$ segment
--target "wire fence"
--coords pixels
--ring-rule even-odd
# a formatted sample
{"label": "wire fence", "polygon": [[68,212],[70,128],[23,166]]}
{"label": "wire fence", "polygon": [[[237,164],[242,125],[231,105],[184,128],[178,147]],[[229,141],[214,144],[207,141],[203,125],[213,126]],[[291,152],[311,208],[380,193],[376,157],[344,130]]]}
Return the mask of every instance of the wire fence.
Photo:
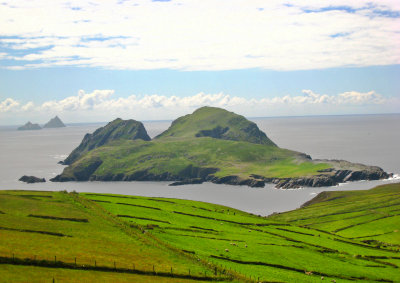
{"label": "wire fence", "polygon": [[158,269],[156,265],[152,265],[151,270],[139,269],[136,266],[134,262],[130,268],[117,265],[117,261],[112,261],[112,264],[102,265],[95,259],[90,263],[85,262],[84,264],[79,262],[79,261],[75,256],[73,262],[69,262],[63,261],[54,256],[54,258],[50,259],[39,258],[35,256],[27,257],[23,258],[13,255],[9,257],[4,256],[0,256],[0,264],[8,264],[29,266],[33,266],[53,268],[59,268],[79,270],[85,270],[109,272],[126,273],[143,275],[165,277],[169,277],[185,279],[190,279],[202,281],[228,281],[233,279],[233,276],[226,270],[220,271],[215,266],[214,270],[205,270],[201,273],[198,271],[193,272],[193,270],[189,269],[184,274],[181,267],[179,272],[175,271],[179,269],[170,266],[169,270],[165,270],[165,267]]}

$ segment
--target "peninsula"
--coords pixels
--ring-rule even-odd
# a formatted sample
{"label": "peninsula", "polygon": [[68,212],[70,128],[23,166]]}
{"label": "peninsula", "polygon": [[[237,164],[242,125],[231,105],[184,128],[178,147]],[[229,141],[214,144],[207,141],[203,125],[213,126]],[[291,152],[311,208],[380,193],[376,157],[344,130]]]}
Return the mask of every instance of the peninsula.
{"label": "peninsula", "polygon": [[262,187],[267,183],[274,183],[279,188],[296,188],[304,186],[332,186],[341,182],[361,180],[374,180],[388,178],[389,174],[378,167],[352,163],[340,160],[313,160],[306,154],[281,148],[268,138],[266,134],[259,129],[257,125],[244,117],[220,108],[210,107],[201,107],[191,114],[176,119],[167,130],[151,140],[142,123],[134,120],[125,120],[117,119],[98,129],[92,134],[86,134],[80,145],[64,160],[63,164],[68,165],[61,174],[50,180],[55,182],[76,181],[175,181],[174,185],[196,183],[207,181],[220,184],[245,185],[253,187]]}

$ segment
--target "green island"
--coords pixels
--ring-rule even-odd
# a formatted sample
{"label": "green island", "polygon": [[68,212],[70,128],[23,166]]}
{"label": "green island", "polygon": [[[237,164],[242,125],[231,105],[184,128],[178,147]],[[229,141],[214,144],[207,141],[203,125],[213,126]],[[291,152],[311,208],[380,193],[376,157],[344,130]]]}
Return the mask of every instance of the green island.
{"label": "green island", "polygon": [[191,114],[176,119],[166,131],[151,140],[142,123],[134,120],[125,120],[117,119],[98,129],[92,134],[86,134],[80,145],[64,160],[63,164],[68,165],[61,174],[50,180],[55,182],[76,181],[174,181],[173,185],[209,182],[262,187],[267,183],[274,183],[279,188],[296,188],[304,186],[311,186],[315,187],[336,185],[341,182],[363,180],[374,180],[387,178],[391,176],[378,167],[352,163],[341,160],[312,160],[309,155],[279,147],[260,130],[257,125],[244,117],[220,108],[210,107],[201,107]]}
{"label": "green island", "polygon": [[227,207],[208,203],[177,199],[89,193],[34,191],[0,191],[0,277],[2,282],[90,282],[192,282],[209,281],[232,282],[325,282],[400,282],[400,252],[400,183],[380,186],[370,190],[323,192],[297,210],[262,217]]}

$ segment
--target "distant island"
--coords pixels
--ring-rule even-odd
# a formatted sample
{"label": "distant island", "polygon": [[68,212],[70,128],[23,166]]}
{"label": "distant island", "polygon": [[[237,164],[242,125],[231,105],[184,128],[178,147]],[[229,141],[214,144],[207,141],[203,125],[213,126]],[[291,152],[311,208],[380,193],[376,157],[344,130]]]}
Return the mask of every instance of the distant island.
{"label": "distant island", "polygon": [[245,185],[253,187],[262,187],[267,183],[274,183],[279,188],[296,188],[306,186],[316,187],[336,185],[341,182],[361,180],[375,180],[387,178],[391,176],[378,167],[352,163],[341,160],[313,160],[307,154],[280,148],[261,131],[256,124],[237,114],[216,107],[201,107],[191,114],[176,119],[167,130],[151,140],[142,123],[134,120],[117,119],[98,129],[92,134],[86,134],[81,143],[62,163],[67,166],[62,173],[51,180],[56,182],[75,181],[176,181],[172,185],[199,183],[207,181],[220,184]]}
{"label": "distant island", "polygon": [[20,181],[28,183],[38,183],[45,182],[47,181],[43,178],[39,178],[34,176],[29,176],[25,175],[23,176],[18,180]]}
{"label": "distant island", "polygon": [[29,121],[25,125],[18,127],[18,130],[22,131],[23,130],[38,130],[43,129],[38,125],[40,124],[34,124]]}
{"label": "distant island", "polygon": [[55,128],[66,127],[65,125],[58,116],[56,116],[53,118],[42,127],[44,128]]}
{"label": "distant island", "polygon": [[[65,125],[58,116],[55,116],[55,117],[49,120],[43,127],[44,128],[57,128],[66,127]],[[24,125],[18,128],[17,130],[40,130],[43,128],[38,125],[40,124],[33,124],[29,121]]]}

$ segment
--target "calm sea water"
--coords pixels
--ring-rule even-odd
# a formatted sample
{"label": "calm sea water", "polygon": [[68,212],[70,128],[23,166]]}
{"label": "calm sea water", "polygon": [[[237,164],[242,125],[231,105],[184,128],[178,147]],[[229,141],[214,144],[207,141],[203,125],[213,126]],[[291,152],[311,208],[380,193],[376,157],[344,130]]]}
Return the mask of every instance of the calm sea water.
{"label": "calm sea water", "polygon": [[[167,182],[82,182],[27,184],[17,181],[23,175],[32,175],[49,179],[60,173],[65,167],[56,163],[64,159],[81,141],[85,133],[90,133],[104,124],[82,124],[60,129],[45,129],[38,131],[16,131],[16,127],[0,127],[0,189],[43,190],[63,190],[85,192],[116,193],[134,195],[168,197],[197,200],[225,205],[253,213],[263,215],[294,209],[324,190],[339,190],[368,189],[380,184],[398,182],[397,178],[390,180],[369,182],[365,181],[342,184],[336,187],[308,188],[293,190],[278,190],[269,185],[264,188],[251,188],[244,186],[217,185],[210,183],[173,187],[169,187]],[[400,114],[390,115],[334,116],[274,118],[258,118],[252,119],[278,146],[310,154],[314,158],[343,159],[350,161],[379,166],[389,172],[400,174]],[[169,127],[170,121],[144,122],[149,135],[153,137]]]}

